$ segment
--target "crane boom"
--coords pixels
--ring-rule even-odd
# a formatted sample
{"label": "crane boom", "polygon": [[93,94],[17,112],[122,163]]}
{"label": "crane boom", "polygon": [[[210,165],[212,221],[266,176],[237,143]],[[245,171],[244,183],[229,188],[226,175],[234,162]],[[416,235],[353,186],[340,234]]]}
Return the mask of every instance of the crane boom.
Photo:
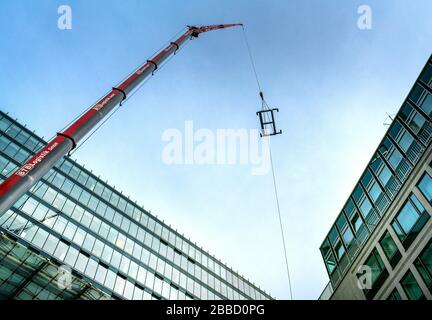
{"label": "crane boom", "polygon": [[0,185],[0,217],[22,196],[34,186],[56,163],[60,159],[74,149],[79,141],[85,136],[120,103],[125,99],[130,92],[134,89],[156,70],[159,65],[178,50],[186,41],[205,32],[237,26],[241,26],[241,24],[222,24],[196,27],[194,26],[189,26],[186,32],[173,42],[159,52],[150,60],[139,68],[125,80],[115,87],[62,132],[58,133],[43,149],[38,152],[20,168],[19,168]]}

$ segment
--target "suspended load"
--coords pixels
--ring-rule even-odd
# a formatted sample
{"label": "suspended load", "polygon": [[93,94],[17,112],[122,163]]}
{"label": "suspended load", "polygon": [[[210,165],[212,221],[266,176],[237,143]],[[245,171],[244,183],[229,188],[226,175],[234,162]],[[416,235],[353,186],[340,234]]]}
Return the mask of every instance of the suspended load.
{"label": "suspended load", "polygon": [[282,132],[282,130],[277,131],[275,120],[275,112],[279,112],[279,108],[269,108],[269,107],[264,98],[262,91],[261,90],[259,94],[262,102],[262,106],[260,111],[256,112],[256,113],[259,117],[261,129],[260,137],[267,136],[271,136],[279,134],[283,133]]}

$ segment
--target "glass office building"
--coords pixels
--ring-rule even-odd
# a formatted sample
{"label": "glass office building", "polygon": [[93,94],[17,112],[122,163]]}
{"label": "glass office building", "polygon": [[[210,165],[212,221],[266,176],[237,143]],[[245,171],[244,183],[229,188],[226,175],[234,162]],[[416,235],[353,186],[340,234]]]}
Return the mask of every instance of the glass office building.
{"label": "glass office building", "polygon": [[[66,156],[39,182],[5,214],[0,217],[0,299],[224,299],[273,299],[270,295],[247,280],[158,219],[74,161]],[[0,111],[0,181],[4,180],[47,142],[39,137],[6,114]],[[66,274],[68,281],[64,282]]]}
{"label": "glass office building", "polygon": [[[431,299],[432,279],[432,218],[432,150],[431,146],[432,132],[432,57],[430,57],[367,166],[326,237],[320,249],[330,280],[329,284],[322,294],[321,299]],[[364,280],[365,270],[369,270],[370,283],[366,286],[359,280]]]}

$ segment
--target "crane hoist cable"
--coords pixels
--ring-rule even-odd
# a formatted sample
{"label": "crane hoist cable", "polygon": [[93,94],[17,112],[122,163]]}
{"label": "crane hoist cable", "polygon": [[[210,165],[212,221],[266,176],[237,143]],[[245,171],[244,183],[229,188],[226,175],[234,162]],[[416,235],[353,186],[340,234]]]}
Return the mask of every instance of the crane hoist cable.
{"label": "crane hoist cable", "polygon": [[273,160],[271,151],[270,136],[281,134],[281,130],[277,131],[274,116],[274,112],[280,111],[276,108],[270,108],[264,98],[264,96],[257,72],[256,67],[248,40],[246,34],[244,26],[242,26],[243,36],[246,45],[252,68],[254,74],[262,104],[261,106],[261,110],[256,113],[260,119],[261,128],[262,132],[260,133],[261,137],[269,138],[269,155],[273,182],[274,192],[280,228],[285,260],[286,270],[289,287],[289,294],[292,301],[293,298],[290,271],[289,266],[283,225],[282,220],[277,186]]}

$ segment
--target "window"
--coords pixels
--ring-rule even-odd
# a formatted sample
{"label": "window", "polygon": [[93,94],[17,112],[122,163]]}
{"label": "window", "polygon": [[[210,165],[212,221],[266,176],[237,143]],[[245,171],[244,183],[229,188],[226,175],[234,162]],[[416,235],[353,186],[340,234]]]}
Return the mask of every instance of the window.
{"label": "window", "polygon": [[396,245],[396,244],[388,231],[386,231],[380,241],[380,244],[386,256],[389,261],[391,266],[394,268],[401,258],[401,255]]}
{"label": "window", "polygon": [[71,266],[74,266],[76,260],[78,256],[78,250],[77,250],[74,248],[70,247],[66,256],[64,260],[65,262],[66,263]]}
{"label": "window", "polygon": [[336,260],[332,252],[331,254],[331,251],[325,259],[326,266],[329,274],[331,275],[334,271],[335,270],[337,265]]}
{"label": "window", "polygon": [[128,274],[129,267],[130,263],[130,259],[125,256],[122,256],[121,262],[120,265],[119,270],[126,274]]}
{"label": "window", "polygon": [[397,170],[399,165],[402,160],[402,156],[400,152],[396,149],[393,149],[391,153],[390,152],[389,162],[393,169],[396,170]]}
{"label": "window", "polygon": [[139,265],[138,271],[137,278],[136,276],[137,281],[141,282],[143,285],[145,282],[147,270],[140,266]]}
{"label": "window", "polygon": [[351,223],[356,233],[359,230],[363,223],[363,222],[358,213],[355,213],[353,217],[351,219]]}
{"label": "window", "polygon": [[129,270],[128,272],[131,277],[135,279],[136,279],[138,270],[138,264],[132,261],[131,260]]}
{"label": "window", "polygon": [[19,128],[14,124],[13,124],[6,130],[6,134],[7,133],[12,137],[14,137],[22,130]]}
{"label": "window", "polygon": [[86,185],[85,184],[88,178],[88,174],[83,171],[82,170],[78,178],[78,183],[79,181],[82,185]]}
{"label": "window", "polygon": [[373,201],[376,202],[376,201],[382,193],[382,191],[378,183],[377,182],[373,182],[370,189],[369,188],[369,193]]}
{"label": "window", "polygon": [[79,198],[79,200],[82,204],[87,205],[89,200],[90,200],[91,194],[84,190],[81,194]]}
{"label": "window", "polygon": [[[370,255],[364,264],[370,268],[372,280],[371,278],[371,288],[369,289],[366,288],[363,290],[365,295],[366,299],[372,299],[381,287],[382,285],[389,275],[381,258],[376,248],[375,248]],[[358,278],[366,276],[364,274],[360,274]]]}
{"label": "window", "polygon": [[420,300],[424,299],[424,295],[415,278],[411,271],[408,271],[405,275],[401,281],[401,285],[405,292],[409,300]]}
{"label": "window", "polygon": [[336,224],[339,230],[343,230],[344,226],[345,228],[346,223],[346,219],[343,213],[342,212],[337,220]]}
{"label": "window", "polygon": [[141,261],[145,264],[147,264],[149,260],[150,255],[149,251],[141,247],[142,252],[141,257]]}
{"label": "window", "polygon": [[430,64],[428,64],[425,68],[420,77],[422,81],[423,81],[431,87],[432,87],[432,65]]}
{"label": "window", "polygon": [[88,234],[87,234],[85,238],[85,240],[83,244],[83,249],[84,247],[87,251],[91,252],[95,241],[96,239],[92,235]]}
{"label": "window", "polygon": [[354,238],[353,232],[352,232],[350,227],[348,226],[344,232],[343,231],[342,237],[346,246],[349,247],[349,246]]}
{"label": "window", "polygon": [[124,211],[126,206],[126,201],[122,198],[119,199],[118,208],[121,210],[119,211]]}
{"label": "window", "polygon": [[383,167],[381,171],[378,176],[378,177],[384,186],[387,186],[388,181],[389,181],[392,176],[392,174],[391,172],[386,165],[383,164]]}
{"label": "window", "polygon": [[402,300],[402,299],[397,289],[395,288],[391,293],[387,299],[388,300]]}
{"label": "window", "polygon": [[[66,197],[62,195],[59,193],[55,199],[52,203],[53,206],[61,211],[66,201]],[[47,198],[48,195],[51,194],[54,196],[55,196],[55,194],[53,190],[49,189],[47,193],[45,194],[44,198]],[[73,204],[72,202],[72,206],[73,208]]]}
{"label": "window", "polygon": [[103,284],[107,273],[107,269],[101,265],[99,265],[97,269],[97,271],[95,275],[95,280],[102,284]]}
{"label": "window", "polygon": [[32,241],[33,244],[40,248],[43,248],[43,246],[48,236],[48,233],[44,230],[40,228],[39,228],[35,236]]}
{"label": "window", "polygon": [[93,190],[96,184],[96,180],[94,178],[90,177],[89,177],[86,183],[86,187],[90,189],[91,190]]}
{"label": "window", "polygon": [[22,131],[16,136],[16,140],[22,144],[26,144],[25,143],[30,136],[27,132],[23,131]]}
{"label": "window", "polygon": [[421,106],[421,107],[430,117],[432,114],[432,95],[428,93],[424,101]]}
{"label": "window", "polygon": [[107,208],[107,205],[101,201],[100,201],[97,207],[96,211],[100,216],[104,216],[105,212]]}
{"label": "window", "polygon": [[65,178],[60,174],[56,174],[53,179],[52,183],[59,188],[61,188],[62,185],[65,180]]}
{"label": "window", "polygon": [[423,95],[425,90],[420,85],[416,83],[414,86],[414,87],[409,96],[409,97],[413,102],[418,103],[421,99]]}
{"label": "window", "polygon": [[79,246],[82,246],[86,234],[85,234],[84,230],[80,229],[79,228],[75,234],[73,241]]}
{"label": "window", "polygon": [[110,262],[112,254],[113,254],[113,249],[107,245],[106,245],[102,253],[101,259],[108,263]]}
{"label": "window", "polygon": [[2,131],[6,131],[7,129],[11,124],[11,123],[8,119],[4,118],[1,118],[0,123],[0,130]]}
{"label": "window", "polygon": [[414,109],[409,103],[405,103],[400,112],[400,117],[411,129],[415,134],[418,134],[425,123],[426,122],[425,118]]}
{"label": "window", "polygon": [[107,207],[107,209],[105,213],[105,217],[108,221],[112,221],[114,217],[115,211],[111,207]]}
{"label": "window", "polygon": [[69,194],[75,199],[79,199],[79,197],[82,191],[82,188],[75,184],[72,189],[71,193]]}
{"label": "window", "polygon": [[69,173],[70,169],[71,169],[72,165],[71,163],[65,160],[65,162],[64,160],[60,167],[63,172],[68,173]]}
{"label": "window", "polygon": [[110,197],[111,197],[112,191],[107,188],[105,188],[102,194],[102,196],[105,200],[109,201]]}
{"label": "window", "polygon": [[68,223],[63,235],[68,239],[72,240],[74,236],[75,232],[77,229],[77,227],[72,223],[70,222]]}
{"label": "window", "polygon": [[94,187],[94,192],[99,195],[103,195],[102,194],[104,188],[103,184],[101,182],[97,182],[95,188]]}
{"label": "window", "polygon": [[154,279],[155,279],[154,274],[153,274],[149,272],[147,274],[146,281],[145,285],[152,290],[153,289]]}
{"label": "window", "polygon": [[88,204],[88,207],[94,211],[95,211],[99,201],[96,197],[93,196],[92,195]]}
{"label": "window", "polygon": [[392,125],[389,131],[389,135],[398,143],[402,150],[406,153],[414,140],[412,136],[403,128],[398,120],[395,120]]}
{"label": "window", "polygon": [[97,239],[96,240],[94,246],[92,250],[93,254],[98,257],[100,257],[102,253],[104,245],[104,243]]}
{"label": "window", "polygon": [[429,243],[423,251],[419,256],[414,263],[423,280],[430,290],[432,290],[432,241],[429,242]]}
{"label": "window", "polygon": [[57,259],[62,260],[65,258],[66,253],[68,249],[68,246],[62,241],[60,241],[54,253],[54,255]]}
{"label": "window", "polygon": [[15,154],[18,152],[19,148],[17,145],[11,142],[5,150],[5,153],[11,157],[12,158],[14,158]]}
{"label": "window", "polygon": [[15,161],[16,160],[21,163],[23,163],[30,155],[29,153],[21,149],[20,149],[15,157]]}
{"label": "window", "polygon": [[85,226],[85,227],[89,227],[91,223],[92,219],[92,215],[87,211],[84,211],[82,214],[81,220],[81,224]]}
{"label": "window", "polygon": [[360,205],[360,210],[363,215],[363,217],[367,218],[372,211],[372,205],[369,200],[365,197]]}
{"label": "window", "polygon": [[76,180],[78,177],[80,173],[80,169],[75,166],[74,165],[71,169],[71,170],[69,174],[72,178]]}
{"label": "window", "polygon": [[140,245],[136,244],[135,243],[133,250],[133,256],[137,259],[139,260],[141,256],[142,251],[142,247]]}
{"label": "window", "polygon": [[88,257],[81,253],[79,253],[75,266],[75,269],[76,267],[78,271],[83,272],[84,272],[85,269],[87,265],[89,259],[88,258]]}
{"label": "window", "polygon": [[71,190],[72,190],[73,184],[70,180],[66,179],[62,187],[62,189],[66,194],[70,194]]}
{"label": "window", "polygon": [[418,105],[426,114],[431,115],[432,111],[432,95],[430,94],[418,84],[416,84],[413,89],[409,97],[412,101]]}
{"label": "window", "polygon": [[372,174],[371,174],[370,170],[366,169],[364,174],[363,175],[361,179],[361,182],[366,189],[370,186],[370,184],[373,180]]}
{"label": "window", "polygon": [[110,199],[110,203],[115,206],[117,206],[117,204],[119,200],[119,196],[115,193],[113,193]]}
{"label": "window", "polygon": [[120,265],[121,257],[122,257],[120,253],[117,251],[113,251],[112,259],[111,261],[111,265],[118,269]]}
{"label": "window", "polygon": [[114,286],[114,291],[120,295],[123,295],[123,291],[125,286],[126,280],[120,276],[117,276],[115,287]]}
{"label": "window", "polygon": [[429,218],[429,216],[415,195],[411,194],[409,198],[403,207],[395,218],[391,224],[397,235],[406,250],[410,246]]}
{"label": "window", "polygon": [[105,280],[105,286],[110,289],[113,290],[115,282],[116,275],[113,271],[109,270],[108,269],[107,274]]}
{"label": "window", "polygon": [[338,234],[336,228],[333,226],[328,236],[329,239],[332,244],[334,244],[336,241],[338,237]]}
{"label": "window", "polygon": [[432,203],[432,178],[427,174],[425,174],[420,181],[418,185],[418,187],[427,200]]}
{"label": "window", "polygon": [[131,282],[127,281],[126,282],[124,293],[124,295],[126,299],[131,300],[133,298],[134,286]]}

